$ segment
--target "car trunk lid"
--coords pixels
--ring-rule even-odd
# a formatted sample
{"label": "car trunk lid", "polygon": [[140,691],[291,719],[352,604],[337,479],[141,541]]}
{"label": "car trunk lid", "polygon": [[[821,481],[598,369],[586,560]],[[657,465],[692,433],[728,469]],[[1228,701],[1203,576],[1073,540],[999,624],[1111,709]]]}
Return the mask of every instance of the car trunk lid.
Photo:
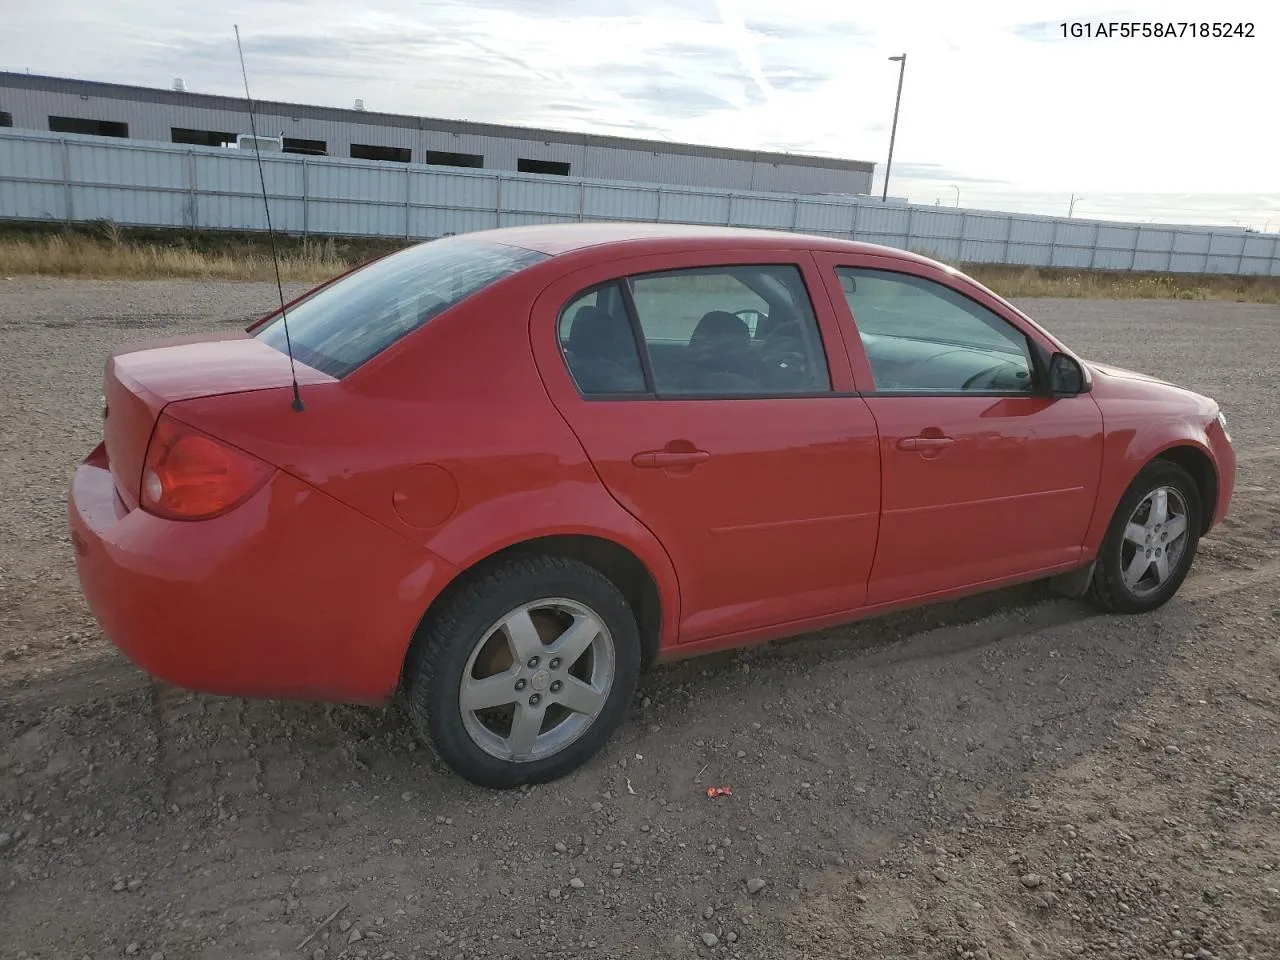
{"label": "car trunk lid", "polygon": [[[289,386],[291,377],[289,357],[238,330],[231,333],[174,338],[120,347],[108,358],[104,378],[104,442],[111,471],[120,496],[130,508],[136,507],[146,452],[156,421],[164,407],[173,401]],[[335,382],[333,378],[299,362],[295,365],[299,385]]]}

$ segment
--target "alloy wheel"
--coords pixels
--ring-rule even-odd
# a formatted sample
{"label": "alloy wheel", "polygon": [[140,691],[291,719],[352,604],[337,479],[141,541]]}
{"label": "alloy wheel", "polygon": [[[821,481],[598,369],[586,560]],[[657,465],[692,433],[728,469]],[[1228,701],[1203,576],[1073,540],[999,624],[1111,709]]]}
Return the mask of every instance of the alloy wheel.
{"label": "alloy wheel", "polygon": [[459,704],[465,731],[476,745],[494,758],[518,762],[538,761],[564,750],[590,727],[606,704],[614,679],[617,658],[613,639],[602,618],[584,604],[561,598],[548,598],[524,604],[506,614],[482,636],[470,654],[459,686]]}
{"label": "alloy wheel", "polygon": [[1139,503],[1127,521],[1121,543],[1121,577],[1126,588],[1136,597],[1145,597],[1159,590],[1179,568],[1188,540],[1188,506],[1183,496],[1175,487],[1166,485],[1153,489]]}

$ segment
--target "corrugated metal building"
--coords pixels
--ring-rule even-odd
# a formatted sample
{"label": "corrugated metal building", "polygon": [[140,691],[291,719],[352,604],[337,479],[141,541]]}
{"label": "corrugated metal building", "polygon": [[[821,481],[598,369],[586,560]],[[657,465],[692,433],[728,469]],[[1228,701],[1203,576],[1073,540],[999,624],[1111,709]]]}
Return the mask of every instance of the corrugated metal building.
{"label": "corrugated metal building", "polygon": [[[798,194],[869,194],[875,165],[868,162],[603,136],[267,101],[255,101],[258,135],[283,137],[285,152],[322,153],[337,157],[671,185]],[[249,132],[245,100],[237,98],[0,71],[0,126],[61,133],[91,134],[139,140],[217,146]]]}

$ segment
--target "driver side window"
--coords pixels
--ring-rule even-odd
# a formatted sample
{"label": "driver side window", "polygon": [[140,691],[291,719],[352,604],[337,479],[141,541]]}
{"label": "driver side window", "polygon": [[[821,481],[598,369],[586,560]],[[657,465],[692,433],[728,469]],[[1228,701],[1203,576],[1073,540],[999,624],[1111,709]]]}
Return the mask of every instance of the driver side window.
{"label": "driver side window", "polygon": [[795,265],[754,264],[705,267],[636,275],[629,280],[637,320],[658,396],[723,396],[756,397],[823,393],[831,389],[818,326],[801,272]]}
{"label": "driver side window", "polygon": [[877,392],[894,393],[1025,393],[1034,390],[1034,370],[1028,338],[997,314],[943,284],[910,274],[871,269],[842,267],[835,270],[871,367]]}

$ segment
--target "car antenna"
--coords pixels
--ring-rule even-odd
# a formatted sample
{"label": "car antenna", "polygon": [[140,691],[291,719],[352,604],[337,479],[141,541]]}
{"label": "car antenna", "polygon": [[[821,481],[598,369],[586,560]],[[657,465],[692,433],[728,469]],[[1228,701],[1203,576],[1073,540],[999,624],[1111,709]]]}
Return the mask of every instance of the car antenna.
{"label": "car antenna", "polygon": [[279,262],[274,233],[271,222],[267,192],[259,142],[257,135],[253,107],[238,26],[233,24],[245,90],[251,131],[259,174],[270,245],[280,303],[281,315],[290,367],[293,395],[292,408],[298,412],[302,412],[304,407],[300,394],[288,325],[287,314],[281,279]]}

